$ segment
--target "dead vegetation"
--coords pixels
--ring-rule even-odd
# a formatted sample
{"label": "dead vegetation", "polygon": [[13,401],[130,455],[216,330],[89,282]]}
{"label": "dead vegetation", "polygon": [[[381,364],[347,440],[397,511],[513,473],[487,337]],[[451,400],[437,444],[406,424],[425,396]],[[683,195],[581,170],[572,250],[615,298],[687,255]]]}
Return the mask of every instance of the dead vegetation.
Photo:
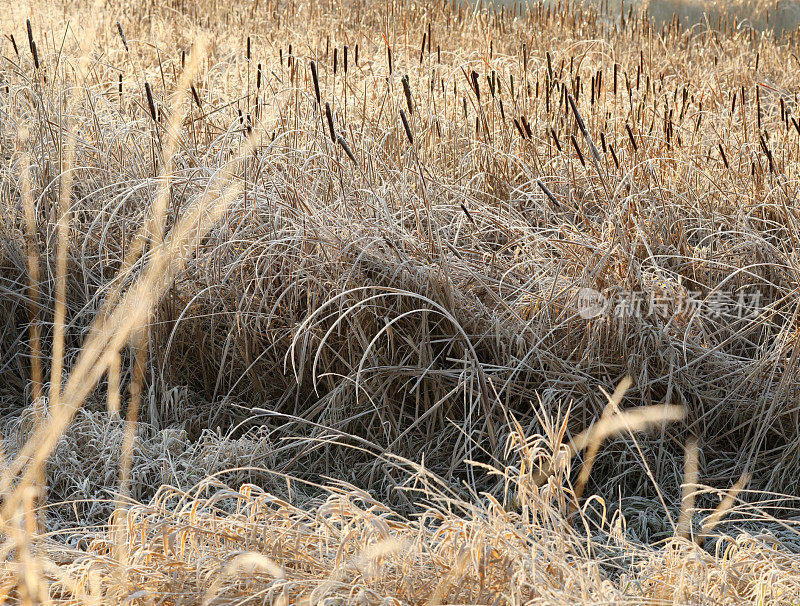
{"label": "dead vegetation", "polygon": [[[797,190],[800,137],[797,31],[746,28],[731,14],[692,28],[679,17],[655,20],[637,4],[580,6],[566,1],[478,10],[454,3],[175,2],[162,3],[16,5],[3,15],[0,80],[1,209],[0,214],[0,369],[3,596],[30,601],[200,603],[349,601],[363,603],[675,602],[790,602],[800,591],[793,501],[798,491]],[[632,376],[612,397],[602,391]]]}

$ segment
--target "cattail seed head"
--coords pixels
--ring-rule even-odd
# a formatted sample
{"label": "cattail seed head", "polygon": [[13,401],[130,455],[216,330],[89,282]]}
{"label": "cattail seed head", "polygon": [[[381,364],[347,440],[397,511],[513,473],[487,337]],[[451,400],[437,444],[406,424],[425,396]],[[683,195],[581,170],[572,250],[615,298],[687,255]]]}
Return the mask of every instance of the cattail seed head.
{"label": "cattail seed head", "polygon": [[354,155],[348,144],[344,138],[340,135],[337,136],[337,141],[343,149],[348,157],[355,166],[359,165],[358,164]]}
{"label": "cattail seed head", "polygon": [[480,98],[479,81],[477,72],[473,70],[471,74],[471,83],[477,99],[480,103]]}
{"label": "cattail seed head", "polygon": [[150,85],[146,80],[145,82],[145,88],[146,96],[151,117],[154,122],[157,122],[157,115],[154,101]]}
{"label": "cattail seed head", "polygon": [[402,123],[408,139],[411,144],[413,145],[414,140],[408,120],[404,111],[400,108],[400,114]]}
{"label": "cattail seed head", "polygon": [[26,23],[27,33],[28,37],[30,50],[34,61],[34,65],[37,70],[39,69],[39,61],[37,47],[33,37],[31,22],[27,18]]}
{"label": "cattail seed head", "polygon": [[563,152],[560,142],[554,129],[554,128],[551,127],[550,131],[554,142],[558,151]]}
{"label": "cattail seed head", "polygon": [[574,148],[583,167],[585,168],[586,164],[585,163],[584,157],[576,140],[575,136],[571,134],[570,136],[570,140]]}
{"label": "cattail seed head", "polygon": [[526,135],[517,119],[515,118],[514,117],[513,122],[522,139],[526,139]]}
{"label": "cattail seed head", "polygon": [[532,130],[527,120],[525,115],[521,115],[521,121],[522,125],[525,130],[528,139],[532,139]]}
{"label": "cattail seed head", "polygon": [[125,49],[128,54],[130,53],[129,47],[122,27],[120,21],[116,22],[117,29]]}
{"label": "cattail seed head", "polygon": [[14,37],[13,34],[10,34],[9,37],[12,43],[13,48],[16,55],[19,59],[19,51]]}
{"label": "cattail seed head", "polygon": [[406,73],[401,80],[409,112],[412,116],[414,112],[413,109],[412,97],[408,75]]}
{"label": "cattail seed head", "polygon": [[316,62],[312,60],[310,63],[315,94],[315,96],[318,106],[321,102],[321,98],[318,78]]}
{"label": "cattail seed head", "polygon": [[201,109],[202,107],[201,101],[196,89],[193,84],[190,84],[190,87],[193,98],[197,106],[197,107]]}
{"label": "cattail seed head", "polygon": [[537,179],[537,184],[542,191],[548,198],[553,204],[558,205],[558,201],[552,193],[541,180]]}
{"label": "cattail seed head", "polygon": [[721,157],[723,161],[724,166],[728,169],[730,168],[729,165],[724,149],[721,143],[718,143],[718,148],[720,152]]}
{"label": "cattail seed head", "polygon": [[617,169],[619,169],[619,161],[615,153],[614,147],[609,142],[609,151],[611,155]]}
{"label": "cattail seed head", "polygon": [[626,123],[625,127],[634,151],[635,153],[638,149],[638,147],[636,143],[635,138],[629,124]]}
{"label": "cattail seed head", "polygon": [[333,122],[332,116],[332,112],[330,106],[328,102],[326,102],[325,107],[325,113],[329,128],[331,139],[333,143],[336,143],[336,135]]}

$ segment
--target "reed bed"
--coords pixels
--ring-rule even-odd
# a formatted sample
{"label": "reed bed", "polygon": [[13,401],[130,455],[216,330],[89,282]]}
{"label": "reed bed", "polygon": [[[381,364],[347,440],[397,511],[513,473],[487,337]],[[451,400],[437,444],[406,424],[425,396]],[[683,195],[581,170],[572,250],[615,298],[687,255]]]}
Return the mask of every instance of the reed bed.
{"label": "reed bed", "polygon": [[2,570],[0,596],[31,602],[248,603],[790,602],[799,592],[795,508],[798,491],[797,195],[800,118],[797,104],[798,30],[774,26],[793,7],[745,4],[764,24],[712,10],[701,23],[657,13],[655,4],[549,2],[482,7],[446,2],[164,2],[131,1],[113,6],[74,3],[16,4],[3,14],[0,47],[0,188],[0,353]]}

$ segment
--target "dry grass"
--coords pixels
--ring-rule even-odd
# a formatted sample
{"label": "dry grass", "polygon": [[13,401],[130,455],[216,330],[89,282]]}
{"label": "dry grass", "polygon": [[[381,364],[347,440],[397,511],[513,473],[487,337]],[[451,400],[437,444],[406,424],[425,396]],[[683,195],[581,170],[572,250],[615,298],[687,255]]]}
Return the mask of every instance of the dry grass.
{"label": "dry grass", "polygon": [[[736,14],[709,11],[701,24],[642,11],[642,5],[550,3],[476,10],[450,3],[175,2],[153,5],[15,4],[3,14],[0,79],[0,187],[0,405],[2,412],[0,596],[29,602],[312,603],[790,602],[800,594],[800,549],[792,497],[798,493],[798,161],[800,154],[797,30],[772,31],[796,6],[741,2]],[[641,314],[585,316],[583,288],[600,292],[615,305],[629,292],[642,297]]]}

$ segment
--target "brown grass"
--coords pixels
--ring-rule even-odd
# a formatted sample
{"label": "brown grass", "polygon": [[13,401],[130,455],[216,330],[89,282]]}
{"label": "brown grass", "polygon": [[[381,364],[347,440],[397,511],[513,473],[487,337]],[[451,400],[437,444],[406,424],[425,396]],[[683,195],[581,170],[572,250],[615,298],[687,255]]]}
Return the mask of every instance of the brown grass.
{"label": "brown grass", "polygon": [[[476,9],[449,3],[174,2],[155,4],[15,4],[0,17],[7,36],[0,45],[0,143],[4,156],[0,218],[0,392],[2,451],[0,470],[0,597],[22,602],[253,603],[790,602],[800,594],[794,509],[800,456],[797,321],[800,124],[796,98],[799,40],[795,28],[776,36],[762,3],[740,3],[765,21],[742,26],[738,13],[714,13],[701,24],[644,12],[641,3],[549,3]],[[617,304],[630,292],[642,297],[641,313],[618,317],[619,306],[584,314],[587,292]]]}

